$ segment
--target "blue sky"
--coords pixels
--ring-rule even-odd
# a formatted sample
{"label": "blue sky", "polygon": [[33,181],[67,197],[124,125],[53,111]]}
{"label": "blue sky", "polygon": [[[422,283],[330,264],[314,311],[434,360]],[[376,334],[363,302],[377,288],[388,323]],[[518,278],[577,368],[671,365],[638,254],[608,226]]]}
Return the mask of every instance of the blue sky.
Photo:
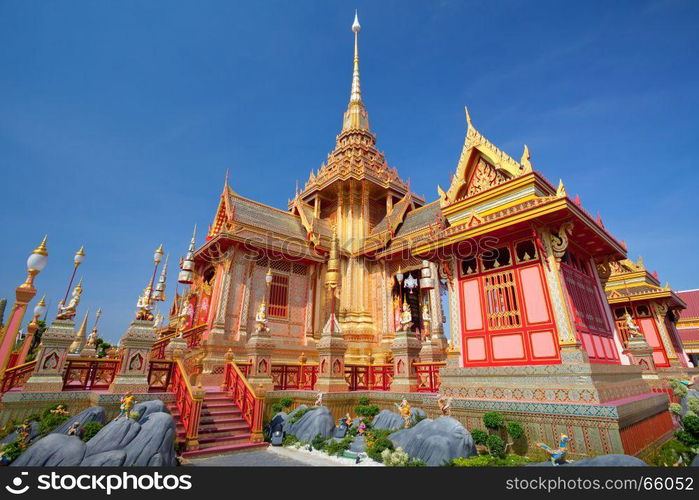
{"label": "blue sky", "polygon": [[[678,290],[699,287],[697,204],[699,141],[699,2],[676,0],[595,2],[457,1],[254,2],[204,1],[7,1],[0,2],[0,176],[3,188],[1,216],[0,295],[12,299],[14,287],[25,278],[24,261],[44,233],[49,233],[49,264],[36,280],[39,295],[46,293],[52,310],[65,291],[75,250],[85,244],[87,257],[80,269],[86,284],[80,313],[103,307],[102,335],[116,341],[134,316],[136,298],[150,277],[152,251],[162,242],[175,262],[185,250],[194,223],[205,229],[214,215],[226,169],[231,168],[231,187],[244,195],[284,209],[297,180],[303,182],[332,149],[350,93],[353,8],[359,8],[362,91],[381,150],[418,193],[434,200],[437,182],[445,187],[458,159],[465,132],[464,105],[468,105],[477,128],[517,159],[525,142],[530,146],[533,165],[554,182],[562,177],[571,196],[578,193],[590,213],[600,212],[608,229],[628,243],[630,256],[643,255],[645,263]],[[174,292],[176,272],[171,268],[168,295]]]}

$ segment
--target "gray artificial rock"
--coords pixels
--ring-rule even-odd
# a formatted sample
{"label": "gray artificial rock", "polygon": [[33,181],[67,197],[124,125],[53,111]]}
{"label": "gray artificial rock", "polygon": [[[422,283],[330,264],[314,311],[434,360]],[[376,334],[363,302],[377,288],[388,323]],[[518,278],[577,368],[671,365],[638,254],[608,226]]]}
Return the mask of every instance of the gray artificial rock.
{"label": "gray artificial rock", "polygon": [[115,450],[107,451],[88,456],[85,457],[79,465],[82,466],[109,466],[118,467],[123,465],[126,459],[126,451],[118,449],[120,450]]}
{"label": "gray artificial rock", "polygon": [[[36,438],[39,434],[39,422],[33,420],[30,424],[31,428],[29,434],[27,438],[28,442],[30,442]],[[1,440],[0,439],[0,444],[4,444],[9,443],[15,441],[18,437],[17,431],[14,431]]]}
{"label": "gray artificial rock", "polygon": [[404,420],[398,413],[388,410],[382,410],[376,415],[372,421],[371,426],[373,428],[387,430],[396,430],[404,427]]}
{"label": "gray artificial rock", "polygon": [[[379,429],[390,430],[394,430],[403,429],[405,425],[403,417],[399,413],[388,410],[383,410],[375,416],[371,423],[371,427]],[[427,418],[425,411],[420,408],[411,408],[411,424],[413,424],[420,420]]]}
{"label": "gray artificial rock", "polygon": [[[289,413],[285,415],[284,422],[283,430],[285,433],[289,433],[288,429],[291,424],[289,421],[289,419],[293,418],[299,411],[304,410],[309,407],[307,405],[303,404],[299,405],[299,406]],[[280,412],[279,414],[284,415],[284,412]]]}
{"label": "gray artificial rock", "polygon": [[93,406],[95,407],[90,407],[74,416],[69,417],[66,421],[51,432],[53,434],[67,434],[69,429],[75,422],[79,422],[81,429],[86,423],[93,422],[104,423],[105,419],[105,411],[103,407],[99,406]]}
{"label": "gray artificial rock", "polygon": [[49,466],[76,466],[80,464],[84,457],[86,449],[86,445],[78,437],[52,433],[39,440],[32,445],[10,465],[26,467],[36,466],[40,467]]}
{"label": "gray artificial rock", "polygon": [[[324,438],[328,438],[332,436],[334,431],[335,423],[334,419],[329,409],[324,405],[308,411],[295,423],[285,423],[284,430],[289,434],[295,435],[299,441],[305,442],[309,442],[318,435]],[[292,411],[290,418],[294,415]]]}
{"label": "gray artificial rock", "polygon": [[694,458],[690,465],[691,466],[695,467],[699,467],[699,454],[697,454]]}
{"label": "gray artificial rock", "polygon": [[139,433],[124,447],[127,457],[124,466],[145,466],[149,465],[168,466],[176,466],[176,456],[174,445],[176,432],[174,419],[170,414],[160,412],[150,414],[146,422],[142,425]]}
{"label": "gray artificial rock", "polygon": [[146,401],[136,404],[131,411],[138,413],[138,421],[141,425],[146,421],[148,416],[153,413],[163,412],[164,413],[169,413],[169,412],[165,404],[159,399],[154,400]]}
{"label": "gray artificial rock", "polygon": [[141,429],[141,425],[133,419],[129,419],[122,417],[109,423],[104,427],[87,442],[86,456],[89,456],[106,452],[123,449],[138,435]]}
{"label": "gray artificial rock", "polygon": [[394,432],[388,436],[396,448],[400,447],[413,459],[420,459],[430,466],[439,466],[449,462],[455,458],[472,456],[476,454],[476,449],[470,434],[459,421],[453,418],[443,416],[434,420],[424,419],[412,427]]}

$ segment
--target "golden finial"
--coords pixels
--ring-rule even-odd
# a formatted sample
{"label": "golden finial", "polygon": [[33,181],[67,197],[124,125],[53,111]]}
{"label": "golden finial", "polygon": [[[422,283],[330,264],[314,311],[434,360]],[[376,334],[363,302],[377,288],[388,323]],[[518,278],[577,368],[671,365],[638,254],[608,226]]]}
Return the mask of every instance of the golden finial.
{"label": "golden finial", "polygon": [[355,9],[355,17],[352,26],[352,30],[355,34],[354,57],[354,64],[353,77],[350,102],[361,102],[361,91],[360,86],[359,65],[358,40],[358,34],[361,28],[358,19],[358,14]]}
{"label": "golden finial", "polygon": [[466,105],[465,107],[465,111],[467,122],[468,127],[469,129],[473,128],[473,126],[471,118],[468,107]]}
{"label": "golden finial", "polygon": [[42,241],[38,247],[31,253],[35,254],[39,254],[45,256],[49,255],[48,254],[46,245],[47,239],[47,235],[45,235]]}
{"label": "golden finial", "polygon": [[84,250],[84,246],[81,246],[79,250],[76,253],[76,255],[83,256],[85,256]]}
{"label": "golden finial", "polygon": [[560,179],[559,178],[559,183],[556,192],[556,196],[560,198],[563,197],[567,196],[567,193],[562,180]]}
{"label": "golden finial", "polygon": [[644,269],[644,265],[642,256],[639,255],[639,257],[636,263],[637,267]]}
{"label": "golden finial", "polygon": [[525,171],[527,172],[531,172],[533,168],[531,163],[530,160],[531,156],[527,145],[525,144],[524,143],[524,148],[522,156],[520,160],[520,163]]}
{"label": "golden finial", "polygon": [[44,294],[40,300],[37,305],[41,306],[45,306],[45,296]]}

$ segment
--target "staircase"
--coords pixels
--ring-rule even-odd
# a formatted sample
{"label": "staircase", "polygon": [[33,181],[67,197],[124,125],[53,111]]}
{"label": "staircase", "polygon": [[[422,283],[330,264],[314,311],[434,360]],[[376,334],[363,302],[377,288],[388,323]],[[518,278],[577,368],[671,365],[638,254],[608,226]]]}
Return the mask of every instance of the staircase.
{"label": "staircase", "polygon": [[[268,443],[255,443],[251,442],[252,435],[249,427],[242,415],[240,410],[227,393],[221,392],[218,388],[208,387],[203,401],[198,432],[199,449],[182,452],[181,457],[190,458],[244,451],[267,447]],[[179,410],[174,402],[169,405],[169,410],[177,422],[177,440],[182,443],[185,439],[185,429],[180,419]]]}

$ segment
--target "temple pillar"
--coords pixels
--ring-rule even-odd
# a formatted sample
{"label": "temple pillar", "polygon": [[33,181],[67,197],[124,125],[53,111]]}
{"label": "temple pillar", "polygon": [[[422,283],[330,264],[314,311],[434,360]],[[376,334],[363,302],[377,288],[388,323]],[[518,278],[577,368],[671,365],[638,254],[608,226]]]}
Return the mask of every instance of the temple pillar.
{"label": "temple pillar", "polygon": [[266,391],[272,391],[274,387],[271,371],[272,355],[275,345],[265,321],[258,321],[255,330],[250,337],[246,346],[247,359],[251,363],[249,372],[247,378],[252,387],[261,387]]}
{"label": "temple pillar", "polygon": [[37,362],[33,374],[24,385],[23,392],[61,392],[63,387],[63,371],[69,348],[75,337],[75,323],[70,320],[55,320],[43,334],[36,358]]}
{"label": "temple pillar", "polygon": [[226,330],[226,320],[228,307],[230,299],[230,292],[235,266],[235,262],[232,257],[221,268],[221,276],[217,294],[211,329],[203,343],[203,347],[205,352],[204,358],[203,371],[204,376],[217,375],[222,375],[224,371],[225,361],[225,354],[232,344]]}
{"label": "temple pillar", "polygon": [[319,357],[319,369],[318,378],[316,384],[316,389],[321,392],[343,392],[348,390],[348,386],[344,372],[344,361],[346,349],[346,345],[340,327],[334,314],[331,315],[323,330],[322,335],[317,344],[317,349]]}
{"label": "temple pillar", "polygon": [[423,344],[420,353],[420,361],[439,362],[446,360],[446,352],[447,344],[442,325],[442,311],[440,301],[439,288],[437,269],[435,264],[424,260],[421,272],[420,286],[425,292],[423,298],[428,312],[428,316],[423,315],[423,329],[427,331],[428,335],[426,340]]}
{"label": "temple pillar", "polygon": [[396,333],[392,345],[394,369],[394,379],[391,385],[391,391],[396,392],[416,392],[417,388],[417,374],[413,364],[419,360],[421,345],[414,332],[404,329]]}
{"label": "temple pillar", "polygon": [[128,392],[139,393],[147,393],[149,386],[148,376],[151,351],[158,334],[155,329],[153,321],[143,320],[134,320],[120,340],[120,346],[122,350],[122,360],[119,371],[109,388],[110,393],[124,393]]}
{"label": "temple pillar", "polygon": [[629,337],[627,347],[624,353],[628,357],[632,364],[641,366],[643,370],[642,375],[643,379],[658,379],[657,369],[653,357],[653,348],[648,344],[643,335],[637,335]]}

